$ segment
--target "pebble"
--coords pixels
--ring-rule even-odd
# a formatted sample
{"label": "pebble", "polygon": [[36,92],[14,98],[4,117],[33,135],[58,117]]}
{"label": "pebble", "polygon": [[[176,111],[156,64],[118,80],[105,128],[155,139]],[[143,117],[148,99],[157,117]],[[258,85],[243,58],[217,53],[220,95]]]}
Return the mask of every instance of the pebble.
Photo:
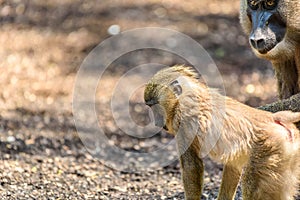
{"label": "pebble", "polygon": [[8,136],[7,138],[7,142],[12,143],[16,141],[16,138],[13,136]]}

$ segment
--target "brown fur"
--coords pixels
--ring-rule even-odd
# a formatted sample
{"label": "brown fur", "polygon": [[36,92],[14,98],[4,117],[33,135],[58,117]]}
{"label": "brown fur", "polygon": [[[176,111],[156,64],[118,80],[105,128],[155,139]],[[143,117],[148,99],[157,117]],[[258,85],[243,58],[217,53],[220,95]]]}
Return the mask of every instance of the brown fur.
{"label": "brown fur", "polygon": [[[252,49],[253,51],[258,57],[266,59],[272,62],[273,67],[274,67],[277,80],[278,88],[279,95],[280,99],[285,99],[291,96],[300,92],[300,50],[300,0],[279,0],[278,8],[281,16],[286,20],[287,32],[283,40],[278,44],[271,50],[265,54],[261,54],[253,48]],[[252,25],[247,15],[247,0],[241,0],[240,15],[240,22],[246,34],[250,35]]]}
{"label": "brown fur", "polygon": [[[201,158],[207,154],[214,160],[224,164],[223,178],[218,199],[233,199],[240,176],[245,166],[243,182],[244,200],[261,200],[265,199],[282,200],[290,199],[296,194],[300,167],[298,151],[300,142],[299,133],[293,123],[300,120],[300,113],[295,113],[284,111],[273,114],[268,112],[252,108],[227,97],[220,95],[217,91],[208,88],[196,79],[196,74],[189,68],[181,66],[176,66],[159,71],[147,84],[144,95],[146,103],[154,99],[165,109],[165,122],[170,133],[176,135],[186,199],[199,199],[203,186],[203,163]],[[182,90],[177,95],[174,91],[172,84],[174,80],[178,81]]]}

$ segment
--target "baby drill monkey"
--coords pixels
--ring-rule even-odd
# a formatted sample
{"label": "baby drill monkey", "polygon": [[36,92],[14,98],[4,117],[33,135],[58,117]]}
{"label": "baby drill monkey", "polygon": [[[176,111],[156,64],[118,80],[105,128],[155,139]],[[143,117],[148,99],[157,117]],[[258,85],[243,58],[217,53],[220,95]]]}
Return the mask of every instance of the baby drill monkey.
{"label": "baby drill monkey", "polygon": [[252,108],[220,94],[215,90],[209,88],[198,81],[196,73],[190,68],[182,66],[175,66],[161,70],[155,74],[145,87],[144,97],[146,104],[152,108],[156,125],[163,127],[176,137],[180,160],[182,176],[186,199],[200,199],[202,193],[204,168],[202,157],[207,155],[214,160],[224,164],[222,183],[217,200],[233,200],[242,171],[244,170],[242,180],[243,200],[285,200],[292,199],[297,193],[300,172],[299,137],[299,132],[293,123],[300,120],[300,113],[295,113],[288,111],[273,113]]}

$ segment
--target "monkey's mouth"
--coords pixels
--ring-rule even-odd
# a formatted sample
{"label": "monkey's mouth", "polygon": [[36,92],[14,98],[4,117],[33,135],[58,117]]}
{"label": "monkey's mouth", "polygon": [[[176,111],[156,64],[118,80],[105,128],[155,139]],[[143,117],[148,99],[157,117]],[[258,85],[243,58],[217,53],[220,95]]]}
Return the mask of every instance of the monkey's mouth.
{"label": "monkey's mouth", "polygon": [[274,43],[269,42],[269,43],[262,45],[261,46],[252,44],[251,45],[257,52],[263,55],[266,54],[276,47],[277,44],[279,44],[274,42]]}
{"label": "monkey's mouth", "polygon": [[257,49],[257,51],[261,54],[266,54],[272,49]]}
{"label": "monkey's mouth", "polygon": [[257,49],[257,51],[261,54],[266,54],[270,51],[275,48],[276,44],[275,45],[271,45],[264,47],[266,48],[261,49]]}
{"label": "monkey's mouth", "polygon": [[166,125],[164,125],[163,128],[164,130],[168,131],[168,129]]}

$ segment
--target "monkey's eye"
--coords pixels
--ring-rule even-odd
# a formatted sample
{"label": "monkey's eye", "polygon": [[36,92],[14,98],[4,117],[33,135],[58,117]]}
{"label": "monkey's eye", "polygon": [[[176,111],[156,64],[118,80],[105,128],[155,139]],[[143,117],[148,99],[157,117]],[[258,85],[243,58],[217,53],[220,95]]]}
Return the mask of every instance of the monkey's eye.
{"label": "monkey's eye", "polygon": [[260,3],[256,0],[249,0],[248,3],[249,7],[254,10],[258,9],[258,4]]}
{"label": "monkey's eye", "polygon": [[276,5],[276,4],[275,0],[266,0],[264,5],[265,9],[273,9]]}

